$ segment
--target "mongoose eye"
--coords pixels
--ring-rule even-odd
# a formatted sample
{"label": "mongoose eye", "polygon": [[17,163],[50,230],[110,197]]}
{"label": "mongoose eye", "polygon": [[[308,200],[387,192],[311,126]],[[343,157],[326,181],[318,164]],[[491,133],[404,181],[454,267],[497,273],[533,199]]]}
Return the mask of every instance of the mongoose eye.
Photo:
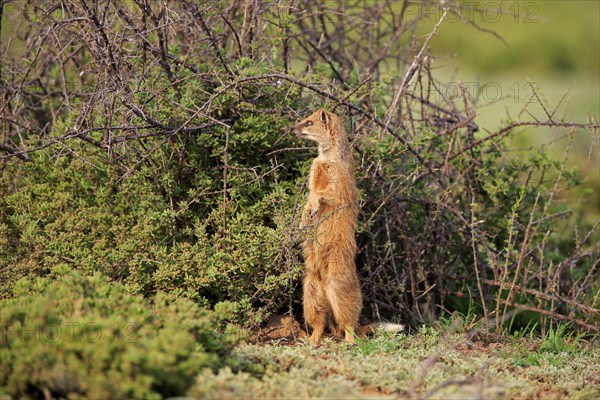
{"label": "mongoose eye", "polygon": [[307,127],[314,125],[313,124],[313,122],[312,121],[308,121],[303,125]]}

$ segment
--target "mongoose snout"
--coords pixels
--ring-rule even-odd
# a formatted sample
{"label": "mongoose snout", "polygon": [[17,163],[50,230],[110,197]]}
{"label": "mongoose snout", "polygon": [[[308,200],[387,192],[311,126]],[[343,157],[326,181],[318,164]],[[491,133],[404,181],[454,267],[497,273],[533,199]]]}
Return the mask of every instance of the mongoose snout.
{"label": "mongoose snout", "polygon": [[303,136],[307,136],[308,132],[306,130],[314,125],[314,121],[308,120],[304,120],[299,123],[293,126],[292,130],[296,136],[302,137]]}

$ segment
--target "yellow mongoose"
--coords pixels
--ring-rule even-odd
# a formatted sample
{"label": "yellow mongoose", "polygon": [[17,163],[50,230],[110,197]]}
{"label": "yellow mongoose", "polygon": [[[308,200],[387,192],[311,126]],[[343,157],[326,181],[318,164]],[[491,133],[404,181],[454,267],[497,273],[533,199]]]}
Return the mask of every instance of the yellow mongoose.
{"label": "yellow mongoose", "polygon": [[362,306],[360,286],[355,264],[356,246],[355,236],[358,207],[357,189],[354,173],[354,163],[350,145],[341,120],[335,115],[323,110],[319,110],[293,127],[298,136],[318,142],[319,155],[312,164],[309,180],[309,195],[302,217],[302,226],[307,227],[309,232],[304,240],[303,249],[306,267],[303,285],[303,300],[305,321],[314,329],[309,341],[315,344],[320,342],[329,314],[333,314],[336,333],[345,332],[345,341],[354,342],[353,335]]}
{"label": "yellow mongoose", "polygon": [[360,327],[355,329],[362,306],[362,297],[355,263],[356,247],[355,235],[358,210],[358,200],[352,152],[342,121],[334,114],[319,110],[293,127],[298,136],[318,142],[319,155],[312,163],[309,181],[309,195],[302,217],[302,226],[308,228],[309,232],[305,238],[303,250],[306,266],[303,285],[304,320],[314,329],[309,341],[317,345],[322,337],[328,317],[333,314],[335,334],[339,335],[344,331],[346,341],[354,344],[354,334],[362,337],[380,328],[389,331],[399,331],[404,329],[402,325],[385,323],[376,323]]}

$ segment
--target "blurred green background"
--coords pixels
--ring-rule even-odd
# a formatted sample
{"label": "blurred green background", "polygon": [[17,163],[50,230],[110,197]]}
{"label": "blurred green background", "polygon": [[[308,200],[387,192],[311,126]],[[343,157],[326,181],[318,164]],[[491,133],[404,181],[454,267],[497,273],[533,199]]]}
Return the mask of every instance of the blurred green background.
{"label": "blurred green background", "polygon": [[[480,94],[476,122],[480,127],[492,131],[507,120],[548,120],[543,108],[534,95],[530,82],[538,87],[542,103],[551,111],[561,102],[555,118],[583,122],[600,115],[600,1],[590,0],[566,1],[464,1],[450,4],[452,10],[459,11],[463,17],[471,17],[479,27],[496,33],[501,39],[490,33],[486,33],[463,21],[455,15],[449,14],[430,43],[437,78],[444,82],[447,94],[456,95],[457,82],[463,82],[475,95],[478,87],[483,88]],[[600,166],[599,133],[581,132],[575,135],[569,165],[578,168],[584,181],[584,188],[562,195],[576,202],[583,189],[593,193],[586,199],[593,204],[584,204],[585,219],[591,222],[600,218]],[[566,131],[535,128],[523,130],[511,147],[524,150],[514,152],[517,156],[547,144],[553,158],[563,160],[567,139],[557,140]],[[421,27],[423,35],[429,32],[442,15],[440,10],[413,5],[407,11],[420,14],[427,22]],[[526,113],[521,112],[528,105]]]}
{"label": "blurred green background", "polygon": [[[482,28],[496,32],[504,41],[491,34],[479,31],[474,27],[462,22],[457,16],[449,14],[431,42],[432,53],[437,56],[435,67],[444,67],[439,72],[450,80],[486,84],[493,83],[493,87],[500,89],[500,96],[490,87],[487,98],[482,103],[491,105],[482,110],[480,125],[498,124],[507,114],[514,117],[532,94],[528,81],[535,82],[551,106],[556,104],[567,90],[574,85],[569,95],[570,106],[567,112],[567,119],[585,120],[589,111],[597,115],[600,111],[600,50],[600,2],[591,0],[577,1],[547,1],[469,1],[461,2],[462,17],[472,16],[475,22]],[[440,15],[441,11],[425,10],[424,15],[430,22],[423,27],[430,27]],[[500,107],[490,104],[496,99],[503,96],[507,97]],[[475,6],[481,9],[481,13],[474,11]],[[458,6],[451,6],[451,10],[458,10]],[[539,107],[532,107],[531,111],[538,111]],[[411,12],[419,12],[414,7]]]}

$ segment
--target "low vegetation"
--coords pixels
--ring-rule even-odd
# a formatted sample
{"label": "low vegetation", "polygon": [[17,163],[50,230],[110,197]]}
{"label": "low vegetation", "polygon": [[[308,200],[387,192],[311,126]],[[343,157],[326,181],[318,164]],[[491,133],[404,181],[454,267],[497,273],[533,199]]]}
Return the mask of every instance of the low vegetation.
{"label": "low vegetation", "polygon": [[29,281],[21,280],[16,283],[17,297],[0,301],[2,316],[0,323],[0,395],[35,398],[43,397],[100,398],[160,398],[185,393],[195,380],[199,370],[205,369],[216,370],[221,367],[234,345],[243,338],[243,332],[224,320],[234,311],[229,303],[219,303],[212,312],[202,309],[190,300],[175,297],[166,293],[158,293],[151,303],[140,296],[130,294],[122,284],[107,282],[106,278],[98,274],[87,276],[61,268],[55,268],[49,278],[38,278],[31,287]]}
{"label": "low vegetation", "polygon": [[[236,348],[236,358],[254,367],[247,368],[247,372],[234,374],[228,367],[215,374],[205,371],[202,382],[190,392],[199,397],[252,398],[406,398],[486,398],[553,399],[570,398],[595,399],[600,393],[599,368],[600,354],[598,343],[574,342],[568,337],[560,336],[561,349],[545,349],[549,340],[505,338],[499,341],[473,340],[473,336],[423,327],[419,332],[392,336],[382,333],[353,347],[328,340],[317,350],[305,341],[295,346],[267,345],[244,345]],[[522,361],[536,359],[532,365]]]}

